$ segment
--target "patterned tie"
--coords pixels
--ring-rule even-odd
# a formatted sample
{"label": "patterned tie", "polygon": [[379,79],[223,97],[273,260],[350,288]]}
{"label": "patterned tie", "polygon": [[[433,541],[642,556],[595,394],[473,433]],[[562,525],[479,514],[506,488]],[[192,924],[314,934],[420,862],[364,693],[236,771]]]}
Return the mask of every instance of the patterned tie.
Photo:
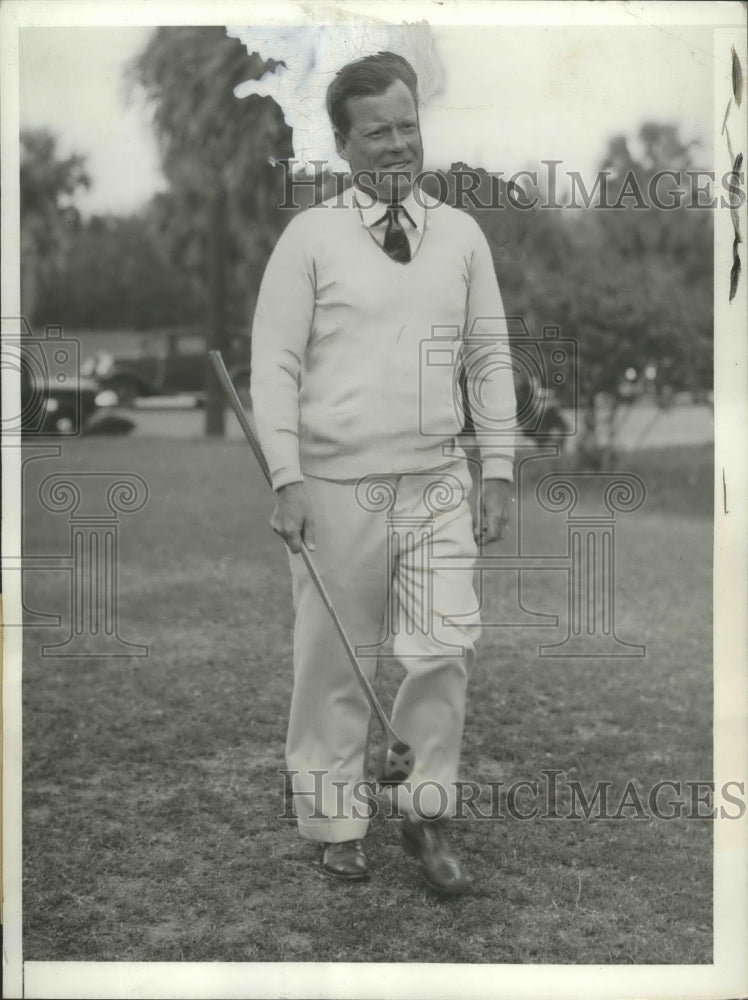
{"label": "patterned tie", "polygon": [[411,252],[409,240],[398,217],[403,207],[394,203],[388,207],[386,215],[381,221],[387,220],[387,227],[384,239],[383,247],[386,253],[394,260],[399,263],[408,263],[411,259]]}

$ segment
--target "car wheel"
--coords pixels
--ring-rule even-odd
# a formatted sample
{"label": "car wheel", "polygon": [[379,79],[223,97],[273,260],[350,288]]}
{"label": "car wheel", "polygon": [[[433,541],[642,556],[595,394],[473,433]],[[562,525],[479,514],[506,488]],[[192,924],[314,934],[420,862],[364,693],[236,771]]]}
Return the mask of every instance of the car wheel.
{"label": "car wheel", "polygon": [[108,385],[117,395],[120,406],[127,407],[131,407],[136,399],[140,394],[140,387],[134,379],[124,376],[116,376],[109,381]]}
{"label": "car wheel", "polygon": [[73,434],[75,431],[75,422],[68,416],[59,416],[54,422],[54,432],[57,434]]}

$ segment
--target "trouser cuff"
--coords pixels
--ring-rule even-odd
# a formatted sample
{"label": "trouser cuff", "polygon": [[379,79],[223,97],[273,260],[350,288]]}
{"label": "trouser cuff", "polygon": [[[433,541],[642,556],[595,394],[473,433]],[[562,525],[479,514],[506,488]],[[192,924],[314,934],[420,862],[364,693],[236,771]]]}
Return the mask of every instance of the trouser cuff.
{"label": "trouser cuff", "polygon": [[369,819],[332,819],[327,818],[316,820],[312,819],[298,820],[298,831],[302,838],[322,843],[339,843],[351,840],[362,839],[368,830]]}

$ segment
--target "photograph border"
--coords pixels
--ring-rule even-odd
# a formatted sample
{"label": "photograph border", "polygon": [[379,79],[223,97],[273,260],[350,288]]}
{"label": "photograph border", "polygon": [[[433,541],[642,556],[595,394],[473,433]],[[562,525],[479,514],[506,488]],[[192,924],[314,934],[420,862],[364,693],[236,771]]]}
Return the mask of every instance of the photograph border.
{"label": "photograph border", "polygon": [[[714,820],[714,949],[712,965],[636,965],[573,966],[320,963],[218,963],[22,962],[21,819],[21,629],[5,628],[3,635],[3,866],[4,996],[9,998],[284,997],[438,998],[442,997],[571,998],[726,998],[742,996],[748,989],[748,818]],[[746,6],[738,2],[600,3],[583,1],[427,3],[412,0],[405,9],[402,3],[186,2],[56,2],[8,0],[0,10],[2,25],[2,316],[20,316],[18,142],[18,32],[22,27],[189,24],[292,23],[335,22],[339,17],[368,13],[395,23],[425,19],[436,24],[543,24],[547,27],[646,24],[673,33],[679,25],[702,25],[714,38],[715,170],[718,177],[732,169],[723,132],[724,113],[732,97],[731,54],[733,48],[747,76]],[[728,301],[735,232],[729,210],[715,210],[714,304],[715,430],[714,536],[714,781],[744,780],[747,755],[748,649],[744,620],[748,599],[748,567],[745,512],[748,508],[746,374],[748,370],[748,275],[745,260],[735,299]],[[20,551],[20,440],[2,442],[3,555]],[[22,619],[19,573],[3,579],[3,617],[10,622]],[[729,121],[734,151],[748,152],[745,105]],[[2,414],[20,412],[20,386],[3,371]],[[738,210],[741,234],[748,232],[746,201]]]}

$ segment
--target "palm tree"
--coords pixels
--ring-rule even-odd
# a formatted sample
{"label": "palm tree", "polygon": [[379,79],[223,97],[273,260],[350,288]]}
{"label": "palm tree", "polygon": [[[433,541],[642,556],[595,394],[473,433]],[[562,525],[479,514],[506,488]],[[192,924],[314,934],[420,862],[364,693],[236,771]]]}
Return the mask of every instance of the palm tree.
{"label": "palm tree", "polygon": [[85,159],[78,154],[63,159],[58,156],[56,138],[47,130],[22,130],[20,137],[20,196],[22,307],[25,316],[33,322],[41,289],[63,262],[71,231],[79,223],[79,215],[73,203],[74,196],[79,189],[89,187],[90,179],[85,169]]}
{"label": "palm tree", "polygon": [[[272,207],[279,179],[268,160],[292,156],[290,133],[276,104],[269,98],[236,99],[233,88],[247,79],[258,79],[278,64],[248,53],[239,40],[228,37],[223,26],[201,27],[164,27],[156,30],[142,53],[132,62],[128,73],[130,84],[143,90],[152,110],[152,120],[160,145],[164,172],[175,193],[185,196],[197,207],[191,219],[179,221],[196,229],[208,249],[206,266],[207,314],[213,348],[226,351],[229,340],[226,305],[231,277],[228,267],[232,234],[246,260],[248,305],[254,292],[259,268],[252,268],[253,250],[264,242],[257,232],[279,226]],[[206,434],[224,434],[224,406],[220,387],[210,369],[207,382]]]}

